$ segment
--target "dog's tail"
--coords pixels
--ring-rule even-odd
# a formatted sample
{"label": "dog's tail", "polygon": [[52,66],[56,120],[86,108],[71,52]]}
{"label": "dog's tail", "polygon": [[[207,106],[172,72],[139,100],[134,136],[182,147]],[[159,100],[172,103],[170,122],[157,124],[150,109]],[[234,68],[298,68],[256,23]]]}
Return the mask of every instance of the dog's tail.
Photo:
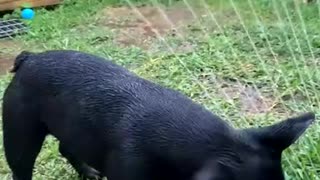
{"label": "dog's tail", "polygon": [[15,59],[14,63],[11,69],[10,70],[11,74],[12,73],[18,72],[17,71],[21,65],[22,65],[24,61],[28,59],[30,55],[34,54],[34,53],[27,51],[22,51]]}

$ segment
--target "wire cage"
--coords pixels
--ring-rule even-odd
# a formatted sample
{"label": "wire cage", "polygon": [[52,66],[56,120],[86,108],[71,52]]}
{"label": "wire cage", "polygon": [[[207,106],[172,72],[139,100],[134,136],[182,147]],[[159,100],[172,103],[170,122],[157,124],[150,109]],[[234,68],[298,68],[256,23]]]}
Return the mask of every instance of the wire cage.
{"label": "wire cage", "polygon": [[17,19],[1,20],[0,18],[0,38],[12,37],[13,36],[21,34],[26,33],[28,29],[27,27],[21,20]]}

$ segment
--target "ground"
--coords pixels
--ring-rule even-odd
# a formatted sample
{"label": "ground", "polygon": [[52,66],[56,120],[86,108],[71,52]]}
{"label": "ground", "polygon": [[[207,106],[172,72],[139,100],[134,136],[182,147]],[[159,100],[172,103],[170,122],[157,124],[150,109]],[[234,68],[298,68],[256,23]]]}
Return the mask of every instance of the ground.
{"label": "ground", "polygon": [[[318,23],[318,7],[312,4],[294,4],[295,1],[286,0],[279,2],[259,0],[255,1],[241,0],[236,2],[219,0],[213,2],[201,0],[197,3],[185,0],[176,2],[168,0],[169,3],[157,4],[152,1],[123,1],[119,3],[115,0],[97,1],[99,0],[85,1],[66,0],[65,4],[50,10],[37,10],[36,19],[29,23],[31,31],[28,35],[11,39],[0,40],[0,94],[11,79],[7,73],[15,56],[22,50],[42,51],[49,49],[74,49],[92,53],[105,57],[128,68],[143,77],[166,86],[180,91],[205,106],[237,127],[245,127],[265,125],[307,111],[318,112],[320,99],[319,93],[320,75],[319,69],[320,37]],[[306,179],[319,180],[320,174],[317,164],[320,164],[319,123],[316,123],[299,142],[285,152],[284,159],[284,168],[288,179]],[[58,153],[56,140],[48,138],[37,162],[35,172],[35,179],[76,179],[75,172]],[[0,144],[0,179],[8,179],[10,174],[5,161]]]}

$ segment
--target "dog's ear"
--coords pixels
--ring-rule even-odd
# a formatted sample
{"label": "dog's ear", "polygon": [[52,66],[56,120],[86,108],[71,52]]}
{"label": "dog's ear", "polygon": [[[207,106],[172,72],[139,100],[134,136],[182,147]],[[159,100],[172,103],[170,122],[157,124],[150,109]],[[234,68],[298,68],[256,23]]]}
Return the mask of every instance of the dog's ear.
{"label": "dog's ear", "polygon": [[257,140],[257,141],[261,146],[270,148],[275,150],[279,152],[281,152],[287,148],[297,140],[314,121],[315,119],[315,115],[316,114],[309,112],[296,117],[290,118],[281,122],[275,124],[270,126],[259,128],[254,128],[245,130],[252,138]]}

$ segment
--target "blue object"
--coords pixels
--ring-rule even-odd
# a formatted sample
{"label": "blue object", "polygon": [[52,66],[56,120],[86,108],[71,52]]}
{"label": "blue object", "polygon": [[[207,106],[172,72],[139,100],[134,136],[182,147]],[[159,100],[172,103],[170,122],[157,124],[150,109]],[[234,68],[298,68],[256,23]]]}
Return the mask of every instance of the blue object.
{"label": "blue object", "polygon": [[21,17],[24,19],[30,20],[34,18],[35,14],[35,13],[32,9],[28,8],[24,9],[21,11]]}

